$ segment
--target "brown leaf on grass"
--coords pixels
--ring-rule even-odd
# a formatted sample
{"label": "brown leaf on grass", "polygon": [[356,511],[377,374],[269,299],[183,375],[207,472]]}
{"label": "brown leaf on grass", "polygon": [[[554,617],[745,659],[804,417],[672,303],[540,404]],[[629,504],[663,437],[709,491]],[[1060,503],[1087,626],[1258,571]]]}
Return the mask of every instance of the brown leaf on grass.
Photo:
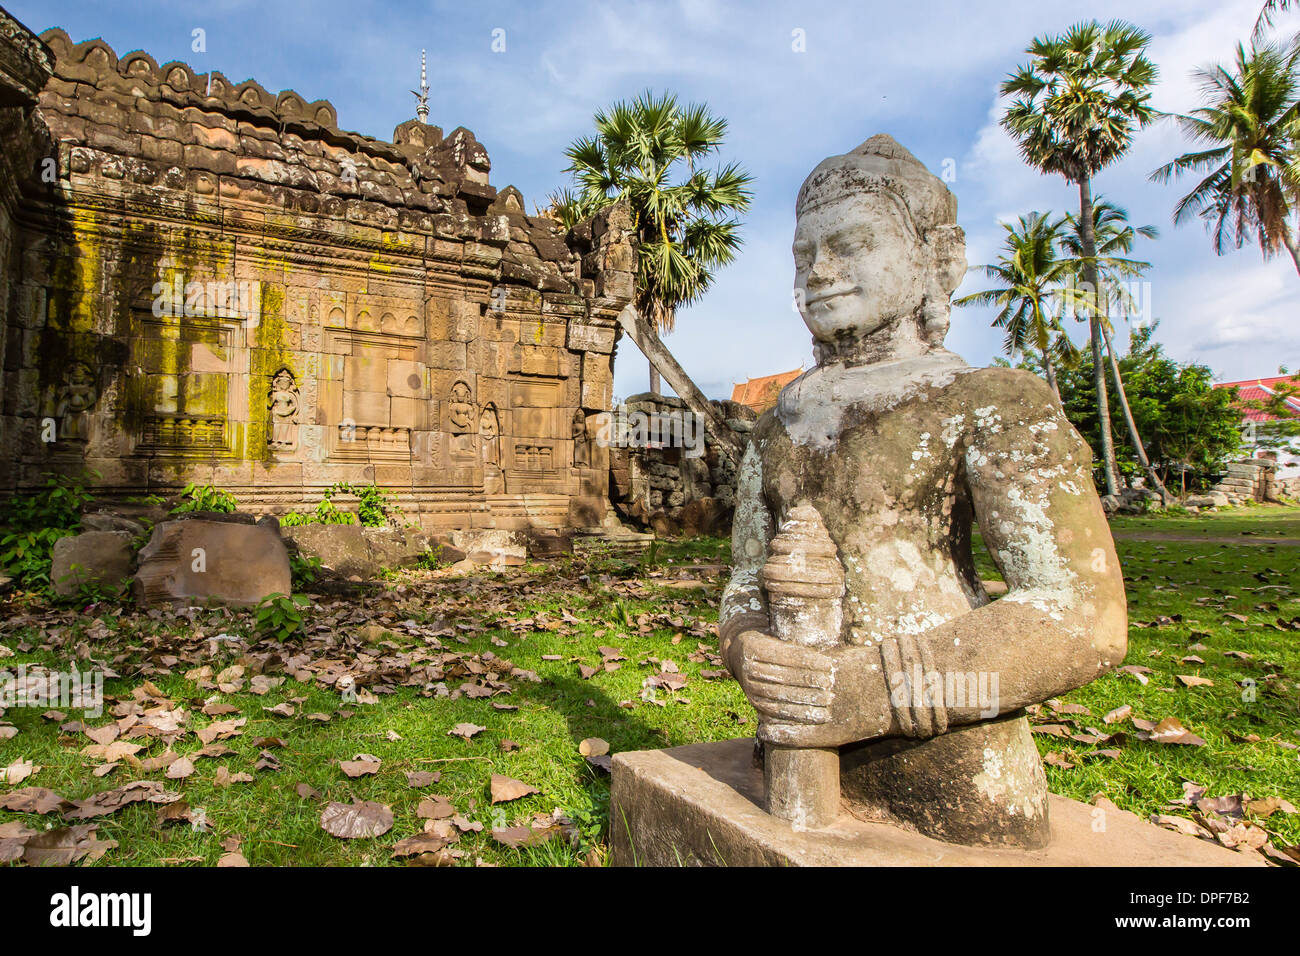
{"label": "brown leaf on grass", "polygon": [[82,824],[45,831],[27,839],[24,845],[23,862],[33,866],[56,865],[67,866],[84,859],[97,860],[108,850],[118,846],[116,841],[101,841],[96,837],[97,824]]}
{"label": "brown leaf on grass", "polygon": [[38,765],[34,765],[30,760],[19,759],[5,768],[0,768],[0,783],[11,785],[18,784],[32,776],[42,768]]}
{"label": "brown leaf on grass", "polygon": [[417,808],[417,815],[423,818],[434,820],[450,818],[456,815],[456,809],[445,796],[434,795],[421,801]]}
{"label": "brown leaf on grass", "polygon": [[1109,711],[1103,718],[1103,723],[1107,724],[1111,724],[1119,722],[1129,717],[1132,712],[1132,705],[1126,704]]}
{"label": "brown leaf on grass", "polygon": [[1117,668],[1117,671],[1130,674],[1143,685],[1149,684],[1149,679],[1146,675],[1154,672],[1151,669],[1141,665],[1125,665]]}
{"label": "brown leaf on grass", "polygon": [[425,832],[402,839],[393,845],[392,852],[393,858],[401,858],[436,853],[450,844],[451,840],[444,836],[434,833]]}
{"label": "brown leaf on grass", "polygon": [[83,730],[84,734],[97,744],[106,745],[110,744],[117,739],[121,732],[117,723],[111,723],[98,727],[88,727]]}
{"label": "brown leaf on grass", "polygon": [[597,673],[600,672],[600,668],[593,667],[585,664],[579,664],[579,671],[581,679],[588,680]]}
{"label": "brown leaf on grass", "polygon": [[1246,812],[1261,819],[1266,819],[1276,812],[1291,814],[1297,813],[1296,807],[1287,800],[1275,796],[1271,796],[1266,798],[1250,800],[1245,805]]}
{"label": "brown leaf on grass", "polygon": [[279,717],[290,718],[294,717],[296,713],[295,709],[291,703],[283,702],[273,707],[263,707],[264,711]]}
{"label": "brown leaf on grass", "polygon": [[1214,833],[1189,818],[1162,814],[1152,814],[1150,820],[1153,824],[1188,835],[1204,839],[1214,839]]}
{"label": "brown leaf on grass", "polygon": [[99,792],[84,800],[73,802],[73,808],[63,813],[64,819],[88,819],[113,813],[125,806],[139,802],[148,802],[162,804],[175,802],[181,799],[181,794],[166,790],[160,781],[145,781],[134,781],[112,790]]}
{"label": "brown leaf on grass", "polygon": [[43,814],[62,813],[72,808],[74,804],[48,788],[40,787],[29,787],[0,795],[0,808],[14,812]]}
{"label": "brown leaf on grass", "polygon": [[441,778],[441,772],[419,771],[406,773],[408,787],[415,789],[419,789],[437,783]]}
{"label": "brown leaf on grass", "polygon": [[1072,769],[1077,765],[1067,760],[1060,752],[1050,751],[1043,757],[1043,761],[1048,764],[1063,769]]}
{"label": "brown leaf on grass", "polygon": [[322,796],[320,792],[305,782],[300,782],[295,787],[295,791],[299,797],[304,799],[319,800]]}
{"label": "brown leaf on grass", "polygon": [[140,745],[119,740],[106,745],[94,744],[85,747],[79,752],[83,755],[106,762],[118,761],[124,758],[131,757],[144,748]]}
{"label": "brown leaf on grass", "polygon": [[239,708],[225,703],[217,702],[212,702],[204,705],[201,712],[210,717],[218,717],[241,712]]}
{"label": "brown leaf on grass", "polygon": [[495,804],[512,801],[534,793],[540,793],[538,789],[520,781],[500,774],[493,774],[490,781],[491,803]]}
{"label": "brown leaf on grass", "polygon": [[587,757],[607,755],[610,750],[610,746],[608,742],[600,738],[586,738],[579,743],[579,751],[580,755]]}
{"label": "brown leaf on grass", "polygon": [[256,773],[265,770],[273,772],[278,772],[281,768],[281,764],[278,758],[270,750],[262,750],[259,755],[259,759],[255,764],[253,769]]}
{"label": "brown leaf on grass", "polygon": [[182,780],[187,778],[194,773],[194,766],[191,760],[185,757],[180,757],[170,763],[164,775],[170,779]]}
{"label": "brown leaf on grass", "polygon": [[500,750],[503,752],[511,752],[518,749],[520,745],[511,739],[505,738],[500,741],[498,745]]}
{"label": "brown leaf on grass", "polygon": [[249,863],[240,851],[237,850],[224,853],[219,859],[216,865],[219,868],[243,868],[250,867]]}
{"label": "brown leaf on grass", "polygon": [[194,825],[202,819],[190,807],[186,801],[182,800],[162,807],[156,812],[155,824],[160,827],[172,824],[183,823]]}
{"label": "brown leaf on grass", "polygon": [[1149,739],[1157,743],[1166,744],[1194,746],[1204,746],[1206,742],[1185,728],[1177,718],[1168,717],[1156,724],[1150,731]]}
{"label": "brown leaf on grass", "polygon": [[451,821],[456,828],[462,832],[480,832],[484,829],[484,825],[480,822],[471,820],[460,814],[456,814]]}
{"label": "brown leaf on grass", "polygon": [[353,761],[340,761],[340,768],[350,779],[377,773],[381,765],[380,759],[372,754],[355,754]]}
{"label": "brown leaf on grass", "polygon": [[209,744],[216,740],[227,739],[242,734],[241,728],[247,723],[247,718],[242,717],[226,721],[216,721],[203,728],[198,729],[195,733],[203,744]]}
{"label": "brown leaf on grass", "polygon": [[1209,679],[1193,675],[1176,675],[1177,679],[1186,687],[1209,686],[1213,686],[1213,681]]}
{"label": "brown leaf on grass", "polygon": [[252,678],[249,685],[249,690],[252,694],[260,696],[264,695],[273,689],[282,685],[285,681],[285,677],[273,677],[263,674],[259,674]]}
{"label": "brown leaf on grass", "polygon": [[457,736],[463,739],[468,740],[485,730],[486,727],[470,723],[457,723],[448,733],[449,736]]}
{"label": "brown leaf on grass", "polygon": [[218,743],[212,743],[188,755],[192,761],[204,758],[216,758],[229,755],[236,752],[224,744]]}
{"label": "brown leaf on grass", "polygon": [[1069,728],[1061,724],[1044,724],[1031,726],[1032,733],[1040,734],[1058,737],[1068,737],[1070,733]]}
{"label": "brown leaf on grass", "polygon": [[285,748],[287,745],[286,739],[279,737],[269,737],[261,736],[252,738],[252,746],[263,749],[268,748]]}
{"label": "brown leaf on grass", "polygon": [[320,821],[322,829],[334,836],[346,839],[373,838],[387,832],[393,826],[393,812],[388,806],[372,801],[354,801],[351,805],[331,801],[322,811]]}
{"label": "brown leaf on grass", "polygon": [[516,826],[505,828],[494,828],[491,832],[492,838],[497,842],[509,848],[517,849],[521,847],[537,845],[546,842],[559,834],[559,828],[535,829],[529,826]]}
{"label": "brown leaf on grass", "polygon": [[92,772],[95,777],[101,778],[107,775],[117,768],[121,764],[118,762],[112,762],[95,767]]}

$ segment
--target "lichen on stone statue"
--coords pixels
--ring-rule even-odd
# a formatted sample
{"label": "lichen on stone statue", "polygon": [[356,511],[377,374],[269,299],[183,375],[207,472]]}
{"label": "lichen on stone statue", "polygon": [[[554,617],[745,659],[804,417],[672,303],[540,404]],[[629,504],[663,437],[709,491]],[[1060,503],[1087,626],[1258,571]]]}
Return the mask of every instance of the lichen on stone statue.
{"label": "lichen on stone statue", "polygon": [[[740,471],[733,541],[734,574],[723,597],[720,625],[722,654],[760,716],[758,736],[780,768],[768,768],[768,808],[790,820],[789,807],[817,807],[801,789],[828,785],[824,771],[802,772],[798,750],[837,754],[843,809],[861,818],[898,824],[953,843],[1039,847],[1048,841],[1046,784],[1023,708],[1076,688],[1122,662],[1126,647],[1126,607],[1120,568],[1092,478],[1090,450],[1064,416],[1047,384],[1026,371],[972,368],[944,346],[952,294],[965,272],[964,241],[952,192],[895,140],[880,134],[816,167],[799,192],[794,244],[796,300],[813,338],[817,365],[783,390],[776,407],[759,419]],[[811,542],[830,541],[843,573],[844,593],[834,642],[812,641],[799,628],[829,619],[814,606],[829,594],[820,564],[802,592],[788,553],[795,527]],[[970,547],[974,522],[1009,588],[1006,596],[991,602],[975,569]],[[821,827],[842,808],[836,806],[799,823]],[[781,585],[781,614],[769,614],[776,582]],[[806,616],[790,604],[808,601]]]}

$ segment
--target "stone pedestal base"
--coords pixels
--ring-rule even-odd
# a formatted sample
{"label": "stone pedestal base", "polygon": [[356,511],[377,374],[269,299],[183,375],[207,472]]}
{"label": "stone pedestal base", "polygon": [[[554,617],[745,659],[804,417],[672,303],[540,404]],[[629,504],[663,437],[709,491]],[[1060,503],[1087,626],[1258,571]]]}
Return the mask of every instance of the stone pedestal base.
{"label": "stone pedestal base", "polygon": [[977,848],[944,843],[894,825],[864,822],[845,814],[825,829],[799,832],[763,811],[763,772],[752,763],[753,739],[745,739],[620,754],[614,758],[610,823],[614,865],[643,866],[713,865],[746,866],[1264,866],[1257,854],[1243,854],[1148,824],[1130,813],[1109,810],[1095,823],[1094,807],[1056,795],[1049,796],[1051,840],[1044,849]]}

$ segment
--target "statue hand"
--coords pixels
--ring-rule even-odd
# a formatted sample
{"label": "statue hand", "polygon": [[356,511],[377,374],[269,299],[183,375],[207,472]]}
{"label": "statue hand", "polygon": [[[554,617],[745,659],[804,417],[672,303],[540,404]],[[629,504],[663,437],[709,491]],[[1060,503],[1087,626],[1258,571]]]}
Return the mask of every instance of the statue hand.
{"label": "statue hand", "polygon": [[728,648],[728,664],[763,723],[772,722],[800,725],[820,725],[831,721],[833,699],[833,659],[828,653],[777,639],[752,629],[736,636]]}

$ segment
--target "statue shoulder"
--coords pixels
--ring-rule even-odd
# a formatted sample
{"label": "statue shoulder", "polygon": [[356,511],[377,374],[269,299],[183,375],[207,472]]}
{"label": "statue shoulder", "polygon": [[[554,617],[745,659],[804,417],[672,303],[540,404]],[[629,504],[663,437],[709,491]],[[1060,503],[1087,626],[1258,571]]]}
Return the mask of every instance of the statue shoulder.
{"label": "statue shoulder", "polygon": [[1005,412],[1011,410],[1057,413],[1060,409],[1055,395],[1049,385],[1039,376],[1027,370],[995,366],[986,368],[973,369],[958,378],[955,385],[964,403],[976,411],[993,406],[1006,418]]}

